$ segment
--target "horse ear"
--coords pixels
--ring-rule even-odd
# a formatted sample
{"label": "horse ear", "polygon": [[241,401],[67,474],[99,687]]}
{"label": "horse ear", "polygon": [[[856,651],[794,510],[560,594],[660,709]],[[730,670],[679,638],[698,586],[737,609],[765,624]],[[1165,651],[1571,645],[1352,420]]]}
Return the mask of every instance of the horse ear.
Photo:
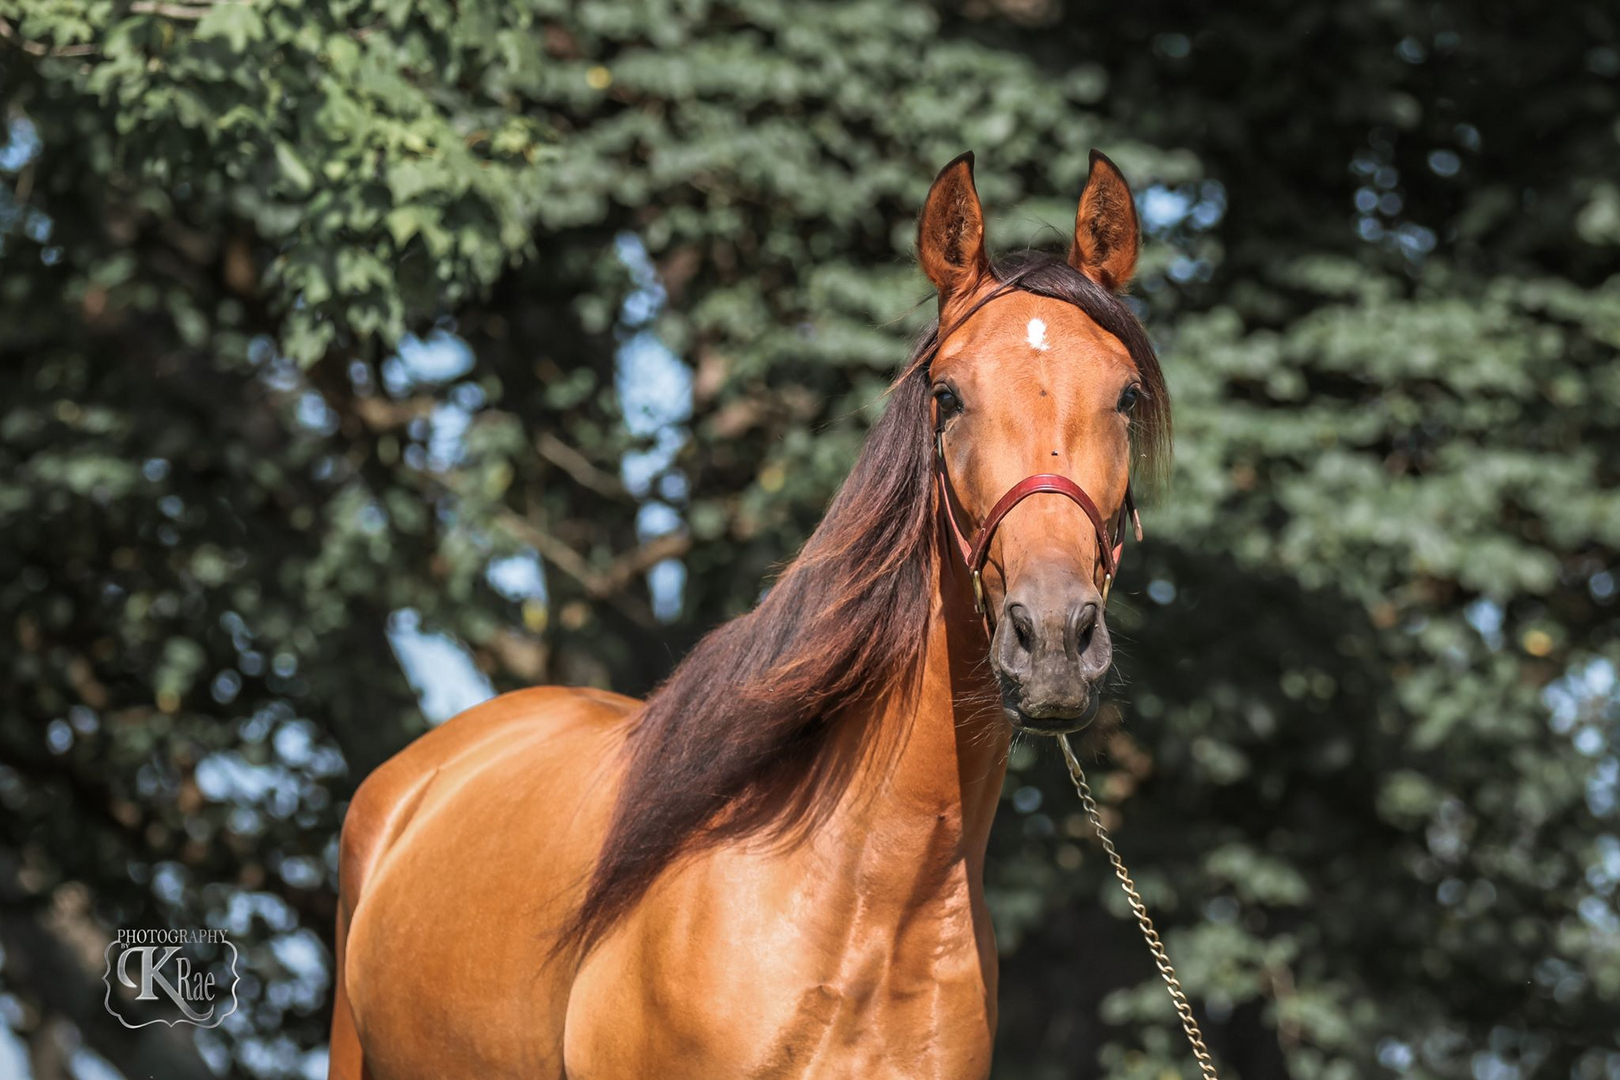
{"label": "horse ear", "polygon": [[970,151],[957,157],[943,168],[934,180],[919,221],[918,236],[918,257],[921,268],[938,290],[941,305],[973,288],[991,272],[985,246],[982,209],[973,181],[974,154]]}
{"label": "horse ear", "polygon": [[1120,170],[1102,153],[1094,149],[1090,152],[1090,172],[1079,202],[1074,241],[1068,256],[1069,264],[1110,291],[1123,291],[1132,279],[1137,260],[1140,240],[1139,221],[1130,189]]}

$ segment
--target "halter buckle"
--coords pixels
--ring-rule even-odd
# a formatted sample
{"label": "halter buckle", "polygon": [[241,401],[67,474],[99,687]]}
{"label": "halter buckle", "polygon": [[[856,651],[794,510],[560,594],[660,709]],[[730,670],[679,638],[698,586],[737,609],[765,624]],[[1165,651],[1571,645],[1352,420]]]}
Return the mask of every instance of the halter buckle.
{"label": "halter buckle", "polygon": [[984,611],[984,599],[981,572],[976,569],[971,572],[971,581],[975,598],[975,614],[983,615]]}
{"label": "halter buckle", "polygon": [[1106,605],[1113,580],[1113,574],[1105,572],[1104,582],[1101,591],[1102,602]]}

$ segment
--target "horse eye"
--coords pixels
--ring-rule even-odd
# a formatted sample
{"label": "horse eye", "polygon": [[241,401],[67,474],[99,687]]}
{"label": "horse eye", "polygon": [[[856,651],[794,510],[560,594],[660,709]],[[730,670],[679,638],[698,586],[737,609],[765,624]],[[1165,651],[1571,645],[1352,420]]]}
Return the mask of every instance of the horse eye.
{"label": "horse eye", "polygon": [[1117,406],[1119,412],[1128,413],[1135,407],[1140,397],[1140,388],[1134,384],[1124,389]]}
{"label": "horse eye", "polygon": [[947,387],[941,387],[935,389],[935,398],[941,419],[960,411],[962,407],[961,402],[954,391]]}

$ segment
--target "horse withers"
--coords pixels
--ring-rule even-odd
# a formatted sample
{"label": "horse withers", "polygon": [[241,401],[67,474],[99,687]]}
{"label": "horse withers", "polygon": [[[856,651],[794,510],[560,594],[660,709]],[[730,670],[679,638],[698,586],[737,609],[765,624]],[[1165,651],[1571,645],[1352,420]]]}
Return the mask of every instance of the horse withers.
{"label": "horse withers", "polygon": [[919,264],[938,291],[939,317],[903,368],[854,468],[821,523],[757,608],[712,631],[645,703],[592,689],[540,688],[500,696],[427,733],[368,777],[350,805],[342,836],[331,1076],[337,1080],[446,1080],[452,1078],[982,1077],[988,1075],[996,1016],[997,959],[982,887],[983,860],[1014,730],[1058,735],[1089,723],[1112,655],[1104,608],[1129,518],[1131,483],[1165,464],[1170,408],[1156,356],[1119,295],[1135,270],[1140,230],[1129,189],[1115,166],[1094,152],[1068,256],[991,262],[969,154],[950,163],[933,182],[918,228]]}

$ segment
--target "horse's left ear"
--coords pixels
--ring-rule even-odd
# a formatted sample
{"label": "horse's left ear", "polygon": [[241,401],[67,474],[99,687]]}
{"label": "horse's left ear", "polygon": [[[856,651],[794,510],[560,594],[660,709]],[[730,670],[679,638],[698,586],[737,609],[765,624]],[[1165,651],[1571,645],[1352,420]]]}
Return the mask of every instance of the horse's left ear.
{"label": "horse's left ear", "polygon": [[1124,291],[1133,276],[1137,261],[1140,239],[1139,221],[1131,192],[1120,170],[1102,153],[1094,149],[1090,152],[1090,172],[1081,196],[1077,215],[1074,241],[1068,256],[1069,264],[1110,291]]}

